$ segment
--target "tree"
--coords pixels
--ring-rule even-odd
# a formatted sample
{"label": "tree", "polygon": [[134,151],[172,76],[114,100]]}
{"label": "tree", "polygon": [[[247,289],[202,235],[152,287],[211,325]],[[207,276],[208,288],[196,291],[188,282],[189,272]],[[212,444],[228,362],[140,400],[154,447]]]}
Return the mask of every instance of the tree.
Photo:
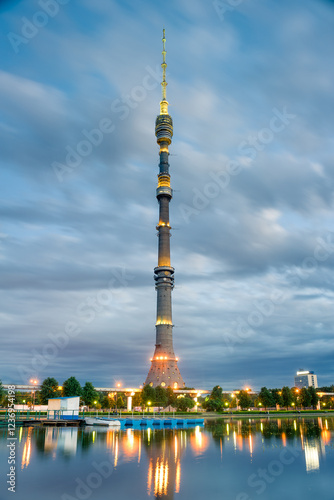
{"label": "tree", "polygon": [[282,406],[283,404],[282,391],[279,389],[270,389],[270,391],[272,395],[275,406],[276,405]]}
{"label": "tree", "polygon": [[42,383],[39,391],[40,395],[40,399],[42,404],[48,404],[48,399],[50,399],[57,398],[61,396],[61,390],[58,389],[59,385],[57,380],[56,379],[52,377],[47,377]]}
{"label": "tree", "polygon": [[167,387],[166,390],[167,402],[167,406],[175,406],[176,400],[177,399],[175,393],[174,393],[172,388],[171,387]]}
{"label": "tree", "polygon": [[142,397],[142,401],[144,406],[147,406],[148,401],[152,402],[151,403],[155,401],[156,397],[155,396],[155,390],[152,386],[148,385],[145,385],[143,388],[141,395]]}
{"label": "tree", "polygon": [[132,399],[132,406],[135,407],[141,407],[142,403],[142,400],[141,393],[135,393]]}
{"label": "tree", "polygon": [[117,397],[117,408],[119,409],[125,407],[124,399],[122,398],[124,398],[124,394],[119,394]]}
{"label": "tree", "polygon": [[239,404],[242,409],[246,409],[250,407],[252,400],[250,396],[247,391],[243,390],[241,390],[238,396],[238,400]]}
{"label": "tree", "polygon": [[313,408],[314,409],[316,408],[319,400],[319,396],[318,396],[314,387],[312,386],[308,389],[310,396],[310,404]]}
{"label": "tree", "polygon": [[176,399],[176,407],[178,411],[182,411],[184,412],[194,407],[195,406],[195,402],[189,397],[182,397]]}
{"label": "tree", "polygon": [[64,397],[70,397],[81,396],[82,394],[82,389],[80,384],[77,379],[73,376],[69,378],[63,383],[63,393]]}
{"label": "tree", "polygon": [[223,407],[223,403],[221,400],[217,399],[211,399],[209,398],[202,403],[202,407],[207,411],[221,411]]}
{"label": "tree", "polygon": [[99,394],[98,393],[91,382],[86,382],[84,387],[82,389],[82,397],[84,402],[87,406],[91,406],[93,405],[91,404],[99,398]]}
{"label": "tree", "polygon": [[262,387],[260,392],[259,395],[259,400],[261,403],[265,408],[266,409],[275,405],[275,402],[272,394],[266,387]]}
{"label": "tree", "polygon": [[300,400],[301,404],[305,409],[305,407],[309,407],[311,404],[311,395],[309,391],[309,388],[303,387],[300,392]]}
{"label": "tree", "polygon": [[213,388],[211,392],[210,399],[217,399],[221,400],[222,398],[222,388],[218,385],[214,387]]}
{"label": "tree", "polygon": [[202,406],[205,410],[210,411],[221,411],[223,407],[222,394],[222,388],[218,385],[214,387],[213,388],[209,397],[204,399],[206,400],[202,403]]}
{"label": "tree", "polygon": [[155,389],[155,402],[157,406],[160,406],[165,407],[167,404],[168,397],[167,396],[166,389],[165,389],[159,385]]}
{"label": "tree", "polygon": [[289,406],[290,408],[293,401],[293,397],[292,392],[290,388],[286,386],[285,385],[282,389],[282,405],[288,410]]}

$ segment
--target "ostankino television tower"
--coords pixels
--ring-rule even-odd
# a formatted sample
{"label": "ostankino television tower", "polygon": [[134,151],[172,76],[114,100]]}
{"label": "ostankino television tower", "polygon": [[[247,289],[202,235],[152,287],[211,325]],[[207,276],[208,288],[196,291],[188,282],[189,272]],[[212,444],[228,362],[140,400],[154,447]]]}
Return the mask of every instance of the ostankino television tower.
{"label": "ostankino television tower", "polygon": [[173,122],[171,117],[168,113],[168,103],[166,99],[166,67],[165,30],[163,30],[163,61],[161,66],[163,70],[162,89],[162,100],[160,104],[160,112],[156,120],[155,133],[160,150],[159,154],[160,158],[157,190],[156,195],[159,205],[159,221],[157,226],[158,236],[158,267],[154,268],[157,296],[156,341],[154,355],[151,359],[151,366],[145,383],[155,387],[159,385],[163,387],[181,388],[185,386],[177,364],[178,358],[175,357],[173,346],[173,334],[171,294],[174,284],[174,270],[170,262],[170,239],[169,204],[172,198],[172,190],[170,186],[170,179],[168,157],[173,134]]}

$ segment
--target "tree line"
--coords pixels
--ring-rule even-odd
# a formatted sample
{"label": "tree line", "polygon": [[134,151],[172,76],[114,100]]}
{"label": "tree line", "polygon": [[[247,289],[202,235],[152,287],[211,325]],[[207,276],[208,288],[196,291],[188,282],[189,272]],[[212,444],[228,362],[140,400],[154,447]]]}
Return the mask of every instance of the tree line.
{"label": "tree line", "polygon": [[[15,404],[38,405],[47,405],[49,399],[63,397],[80,397],[80,404],[89,407],[97,409],[121,409],[126,407],[126,397],[124,393],[120,392],[115,393],[101,392],[96,390],[91,382],[86,382],[83,387],[76,378],[72,376],[65,380],[61,386],[54,377],[49,377],[43,380],[39,389],[34,391],[24,392],[16,391],[15,398]],[[132,399],[132,407],[157,407],[164,408],[168,406],[175,408],[179,411],[187,411],[195,406],[195,402],[190,397],[177,397],[170,387],[164,388],[160,386],[153,388],[147,384],[140,393],[135,393]],[[0,380],[0,404],[7,407],[7,400],[5,391]]]}
{"label": "tree line", "polygon": [[[216,411],[220,412],[226,410],[239,407],[244,410],[255,407],[259,409],[278,408],[292,409],[303,408],[316,408],[320,397],[317,394],[317,390],[313,387],[299,389],[295,387],[291,388],[285,386],[281,389],[269,389],[263,386],[258,394],[251,394],[250,390],[233,391],[230,395],[223,395],[223,389],[219,386],[215,386],[210,395],[202,399],[201,403],[203,408],[207,411]],[[326,397],[322,402],[322,407],[330,408],[334,408],[334,397]],[[334,392],[334,391],[325,391],[328,392]]]}
{"label": "tree line", "polygon": [[[310,408],[316,408],[319,400],[317,392],[334,392],[334,385],[316,389],[312,387],[299,389],[295,387],[291,388],[285,386],[281,389],[269,389],[263,386],[258,394],[251,394],[250,390],[233,391],[229,394],[223,394],[223,389],[218,385],[213,388],[210,395],[205,397],[199,397],[197,402],[185,395],[176,396],[170,387],[164,388],[160,386],[154,388],[148,385],[132,397],[132,407],[154,407],[165,408],[169,406],[175,408],[179,411],[186,411],[193,408],[197,404],[207,411],[221,412],[239,407],[244,410],[251,408],[265,409],[278,407],[287,409]],[[16,392],[16,404],[36,405],[41,404],[46,405],[49,398],[80,396],[81,405],[98,409],[120,409],[126,407],[126,394],[119,392],[115,393],[97,392],[91,382],[86,382],[83,387],[76,378],[72,376],[65,380],[61,387],[55,378],[49,377],[44,380],[38,390],[26,392]],[[321,409],[334,409],[334,396],[324,396],[321,400]],[[0,405],[7,406],[6,393],[0,380]]]}

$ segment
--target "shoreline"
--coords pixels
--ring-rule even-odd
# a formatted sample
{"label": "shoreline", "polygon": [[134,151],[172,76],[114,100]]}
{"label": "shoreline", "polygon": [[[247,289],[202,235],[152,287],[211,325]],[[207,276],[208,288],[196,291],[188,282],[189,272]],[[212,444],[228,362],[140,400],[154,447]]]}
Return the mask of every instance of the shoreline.
{"label": "shoreline", "polygon": [[245,414],[237,414],[239,413],[231,414],[213,414],[203,415],[203,419],[216,419],[220,418],[227,419],[233,419],[246,418],[250,419],[259,418],[259,419],[264,418],[290,418],[313,417],[322,417],[326,416],[330,418],[334,417],[334,412],[328,413],[330,412],[324,412],[314,413],[310,412],[292,413],[267,413],[263,412],[263,414],[251,414],[253,413]]}

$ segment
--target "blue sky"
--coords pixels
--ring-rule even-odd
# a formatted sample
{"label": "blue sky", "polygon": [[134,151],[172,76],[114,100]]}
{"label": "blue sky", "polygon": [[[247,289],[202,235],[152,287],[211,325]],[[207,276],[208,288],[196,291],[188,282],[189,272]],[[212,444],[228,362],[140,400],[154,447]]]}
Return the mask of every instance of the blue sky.
{"label": "blue sky", "polygon": [[106,1],[43,0],[30,2],[10,1],[1,3],[0,85],[1,181],[2,190],[0,243],[1,259],[1,378],[3,382],[26,383],[32,375],[40,380],[53,375],[61,382],[74,374],[83,384],[87,379],[97,386],[140,385],[145,380],[154,348],[156,298],[152,273],[157,261],[156,226],[158,214],[155,192],[158,169],[158,152],[153,129],[159,108],[162,27],[166,27],[169,111],[174,121],[174,137],[170,152],[170,168],[174,197],[171,204],[172,254],[176,284],[173,296],[174,345],[185,384],[208,389],[217,383],[226,388],[293,385],[294,372],[300,368],[315,370],[321,386],[334,383],[333,357],[334,239],[333,208],[334,170],[332,62],[334,2],[306,0],[292,2],[267,0],[231,1]]}

